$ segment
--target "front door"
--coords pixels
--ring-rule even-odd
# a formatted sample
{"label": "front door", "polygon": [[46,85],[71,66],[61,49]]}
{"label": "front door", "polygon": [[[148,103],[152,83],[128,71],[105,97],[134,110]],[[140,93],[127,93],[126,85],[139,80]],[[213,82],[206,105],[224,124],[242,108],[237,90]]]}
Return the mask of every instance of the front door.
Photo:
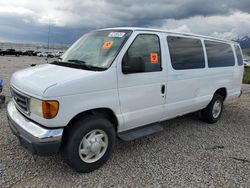
{"label": "front door", "polygon": [[123,131],[145,125],[159,121],[162,117],[163,113],[163,106],[166,98],[165,94],[166,88],[166,75],[165,62],[161,50],[163,46],[160,41],[161,36],[155,33],[149,33],[135,33],[134,34],[123,48],[118,59],[117,69],[118,73],[118,88],[121,110],[124,120],[124,124],[121,128],[121,131]]}

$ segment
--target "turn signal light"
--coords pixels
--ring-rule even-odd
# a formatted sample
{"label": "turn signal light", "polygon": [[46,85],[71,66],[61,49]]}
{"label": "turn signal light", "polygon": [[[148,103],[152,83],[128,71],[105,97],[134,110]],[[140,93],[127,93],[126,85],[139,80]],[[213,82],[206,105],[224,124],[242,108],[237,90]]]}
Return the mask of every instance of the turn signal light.
{"label": "turn signal light", "polygon": [[57,101],[42,101],[42,105],[43,117],[46,119],[50,119],[54,118],[57,114],[59,109],[59,102]]}

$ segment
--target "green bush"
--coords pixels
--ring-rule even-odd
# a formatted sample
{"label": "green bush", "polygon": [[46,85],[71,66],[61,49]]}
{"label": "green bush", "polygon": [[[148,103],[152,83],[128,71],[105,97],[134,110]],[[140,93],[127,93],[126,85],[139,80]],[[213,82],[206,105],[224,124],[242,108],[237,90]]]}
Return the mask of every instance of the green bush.
{"label": "green bush", "polygon": [[243,83],[248,84],[250,84],[250,67],[245,67],[244,70]]}

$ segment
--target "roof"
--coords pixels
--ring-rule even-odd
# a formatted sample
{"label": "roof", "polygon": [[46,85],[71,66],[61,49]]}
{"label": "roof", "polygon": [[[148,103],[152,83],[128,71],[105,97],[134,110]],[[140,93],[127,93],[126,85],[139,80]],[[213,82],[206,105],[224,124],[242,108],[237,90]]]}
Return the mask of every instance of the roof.
{"label": "roof", "polygon": [[229,43],[233,43],[238,44],[237,42],[230,40],[218,38],[209,36],[194,34],[191,33],[177,32],[169,30],[164,30],[151,28],[135,27],[115,27],[113,28],[109,28],[99,29],[102,30],[125,30],[142,31],[147,31],[158,32],[170,34],[176,34],[186,36],[201,37],[199,38],[214,40],[221,41]]}

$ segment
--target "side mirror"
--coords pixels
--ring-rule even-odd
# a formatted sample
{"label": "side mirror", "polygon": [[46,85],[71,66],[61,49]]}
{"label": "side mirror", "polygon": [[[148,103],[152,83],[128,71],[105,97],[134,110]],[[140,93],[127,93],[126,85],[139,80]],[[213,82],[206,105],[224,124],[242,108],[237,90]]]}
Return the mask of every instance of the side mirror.
{"label": "side mirror", "polygon": [[127,58],[126,54],[123,58],[122,63],[122,72],[125,74],[129,74],[143,72],[145,71],[145,65],[143,59],[141,57]]}

